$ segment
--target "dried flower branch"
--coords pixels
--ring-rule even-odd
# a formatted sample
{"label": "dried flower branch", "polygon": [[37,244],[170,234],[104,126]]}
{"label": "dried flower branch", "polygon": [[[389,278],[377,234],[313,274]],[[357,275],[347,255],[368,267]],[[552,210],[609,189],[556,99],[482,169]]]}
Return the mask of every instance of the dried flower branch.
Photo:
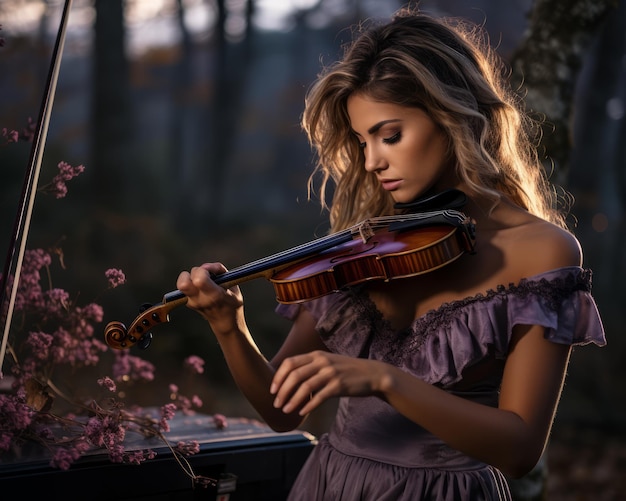
{"label": "dried flower branch", "polygon": [[[5,356],[10,377],[0,373],[0,460],[11,460],[31,453],[39,457],[47,457],[51,467],[66,470],[89,450],[106,451],[111,462],[140,464],[157,456],[153,449],[127,450],[125,443],[128,433],[138,433],[147,438],[157,437],[168,447],[176,461],[196,486],[216,486],[217,480],[195,474],[186,458],[200,451],[198,441],[170,443],[165,435],[170,429],[169,421],[180,411],[184,414],[194,414],[203,404],[197,394],[187,398],[174,383],[169,386],[168,402],[160,407],[157,419],[149,410],[136,406],[129,410],[120,397],[128,385],[154,380],[155,368],[151,363],[127,352],[112,352],[95,334],[95,325],[103,321],[103,308],[97,303],[80,304],[65,290],[53,287],[50,267],[55,256],[64,270],[63,250],[55,246],[52,250],[32,249],[25,251],[13,314],[17,313],[12,324]],[[38,190],[62,199],[67,193],[67,182],[84,173],[84,165],[74,167],[62,160],[57,166],[60,172]],[[72,374],[74,380],[81,380],[81,372],[87,369],[100,373],[89,396],[80,396],[75,389],[62,389],[54,379],[66,373]],[[21,141],[32,142],[37,125],[30,117],[22,132],[8,128],[0,128],[4,146]],[[122,270],[111,268],[104,272],[108,289],[118,288],[127,281]],[[192,355],[185,362],[185,367],[194,374],[203,374],[205,361]],[[216,430],[226,427],[226,418],[215,415]],[[14,277],[7,276],[7,289],[12,289]],[[1,305],[0,318],[6,318],[6,305]],[[107,352],[110,365],[106,370],[107,360],[102,358]],[[0,36],[0,47],[4,46],[6,40]]]}
{"label": "dried flower branch", "polygon": [[[158,437],[168,447],[183,470],[199,485],[214,485],[216,480],[195,475],[185,457],[200,452],[197,441],[179,442],[173,447],[163,434],[170,430],[169,422],[177,411],[191,415],[204,404],[198,396],[186,397],[174,383],[169,386],[169,402],[161,407],[159,419],[150,416],[150,412],[135,406],[131,413],[115,395],[123,385],[153,381],[155,369],[151,363],[127,352],[114,351],[110,374],[97,378],[96,385],[108,395],[100,401],[94,398],[78,398],[63,391],[54,382],[52,376],[64,366],[75,373],[87,367],[102,366],[101,355],[110,349],[94,335],[95,325],[103,320],[103,308],[94,302],[80,307],[63,289],[42,286],[42,278],[50,275],[51,255],[42,249],[26,250],[15,308],[20,327],[12,334],[7,353],[12,380],[11,391],[0,395],[0,455],[16,453],[27,444],[38,444],[49,454],[51,467],[67,469],[86,452],[96,449],[105,450],[111,461],[137,464],[155,457],[156,453],[150,449],[126,451],[124,443],[128,432],[135,432],[147,437]],[[110,289],[125,284],[125,275],[121,270],[109,269],[104,273]],[[197,375],[204,371],[204,362],[199,356],[189,356],[184,363],[186,368]],[[225,417],[215,418],[216,428],[224,428]],[[56,408],[70,409],[61,413]]]}

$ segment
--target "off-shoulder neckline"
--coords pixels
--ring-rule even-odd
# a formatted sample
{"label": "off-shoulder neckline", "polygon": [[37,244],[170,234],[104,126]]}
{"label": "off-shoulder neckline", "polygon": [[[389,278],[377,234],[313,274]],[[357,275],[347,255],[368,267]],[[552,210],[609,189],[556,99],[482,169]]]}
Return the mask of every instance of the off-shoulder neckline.
{"label": "off-shoulder neckline", "polygon": [[440,305],[425,312],[420,316],[414,319],[406,328],[400,331],[394,330],[389,321],[385,318],[369,295],[363,292],[363,287],[354,288],[349,294],[356,300],[362,310],[374,315],[378,321],[385,325],[385,329],[393,332],[420,331],[424,329],[430,330],[435,328],[443,322],[448,321],[461,309],[481,303],[485,303],[510,294],[526,295],[534,293],[541,296],[550,308],[556,310],[565,294],[577,287],[590,292],[591,288],[591,270],[578,266],[567,266],[550,270],[520,279],[518,283],[501,284],[494,288],[466,297],[445,302]]}

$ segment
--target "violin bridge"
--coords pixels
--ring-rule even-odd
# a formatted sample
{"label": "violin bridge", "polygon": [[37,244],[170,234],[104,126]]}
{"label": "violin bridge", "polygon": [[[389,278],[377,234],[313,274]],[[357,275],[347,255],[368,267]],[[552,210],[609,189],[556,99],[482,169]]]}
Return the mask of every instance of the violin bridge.
{"label": "violin bridge", "polygon": [[363,243],[365,243],[374,235],[374,231],[370,225],[368,220],[366,220],[358,224],[358,231],[360,236]]}

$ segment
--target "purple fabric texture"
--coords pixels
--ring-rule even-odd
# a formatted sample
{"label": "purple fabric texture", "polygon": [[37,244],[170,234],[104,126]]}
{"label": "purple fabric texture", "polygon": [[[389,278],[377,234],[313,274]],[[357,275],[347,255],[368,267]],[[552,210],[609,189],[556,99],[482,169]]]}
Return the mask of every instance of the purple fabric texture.
{"label": "purple fabric texture", "polygon": [[[334,353],[384,361],[401,368],[419,378],[469,400],[497,407],[503,365],[514,325],[540,325],[546,328],[545,337],[552,342],[571,345],[606,344],[604,330],[591,290],[591,271],[578,267],[567,267],[554,270],[465,299],[447,303],[417,319],[404,331],[394,331],[360,287],[335,293],[298,305],[278,305],[277,312],[292,321],[303,306],[318,320],[316,327],[328,349]],[[291,492],[289,500],[477,500],[510,499],[504,478],[496,469],[456,451],[376,397],[346,398],[341,398],[335,421],[328,434],[323,435],[301,472]],[[466,382],[464,372],[480,362],[491,362],[489,372]]]}

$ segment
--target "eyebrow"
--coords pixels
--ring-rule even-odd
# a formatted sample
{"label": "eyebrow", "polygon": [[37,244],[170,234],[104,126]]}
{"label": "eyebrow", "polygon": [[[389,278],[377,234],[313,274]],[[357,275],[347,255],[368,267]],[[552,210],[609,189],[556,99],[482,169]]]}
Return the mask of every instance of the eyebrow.
{"label": "eyebrow", "polygon": [[[389,120],[384,120],[377,123],[370,127],[367,131],[367,133],[371,135],[372,134],[376,133],[380,128],[387,124],[392,123],[400,122],[403,120],[399,119],[387,119]],[[357,135],[360,135],[353,129],[352,128],[353,133]]]}

